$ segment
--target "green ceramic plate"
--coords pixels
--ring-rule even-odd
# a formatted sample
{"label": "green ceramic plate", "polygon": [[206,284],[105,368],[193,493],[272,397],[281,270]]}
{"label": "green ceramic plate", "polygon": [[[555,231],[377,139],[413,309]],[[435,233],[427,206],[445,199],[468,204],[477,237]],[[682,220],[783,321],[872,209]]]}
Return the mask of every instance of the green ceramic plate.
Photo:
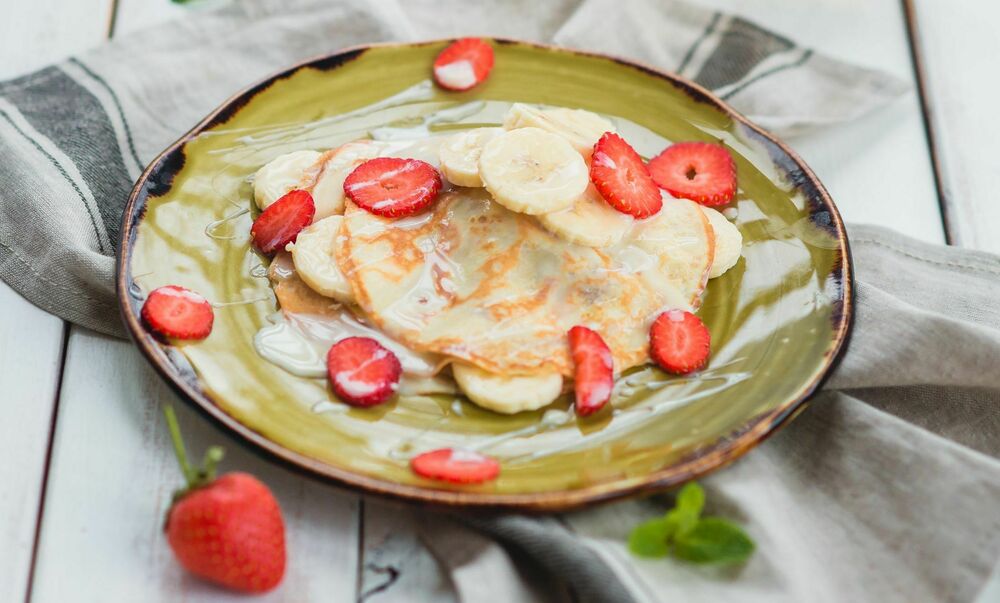
{"label": "green ceramic plate", "polygon": [[[446,41],[355,48],[298,65],[236,95],[156,159],[138,180],[125,211],[117,289],[125,320],[141,351],[182,396],[257,448],[312,474],[373,493],[432,503],[536,509],[566,508],[669,487],[723,466],[754,446],[799,411],[831,368],[849,335],[852,310],[852,279],[847,238],[838,212],[816,177],[791,151],[698,86],[652,69],[608,57],[496,39],[496,66],[486,83],[467,93],[444,92],[428,83],[431,63]],[[232,215],[253,205],[248,177],[272,157],[292,150],[329,148],[389,126],[388,134],[458,129],[497,123],[505,108],[514,101],[583,108],[609,116],[643,155],[653,156],[671,140],[721,140],[733,151],[739,171],[738,225],[745,239],[743,259],[724,276],[710,282],[700,314],[712,333],[713,355],[707,370],[688,378],[671,377],[650,366],[629,372],[615,390],[614,410],[589,420],[543,421],[543,410],[503,417],[451,396],[404,398],[373,409],[350,409],[334,400],[324,381],[295,377],[259,357],[252,338],[277,309],[259,258],[247,244],[253,214]],[[194,288],[216,302],[243,302],[217,309],[214,332],[204,341],[175,347],[158,342],[141,327],[139,312],[144,293],[167,283]],[[442,445],[474,447],[501,459],[504,469],[496,482],[477,486],[452,486],[415,477],[407,467],[408,455]]]}

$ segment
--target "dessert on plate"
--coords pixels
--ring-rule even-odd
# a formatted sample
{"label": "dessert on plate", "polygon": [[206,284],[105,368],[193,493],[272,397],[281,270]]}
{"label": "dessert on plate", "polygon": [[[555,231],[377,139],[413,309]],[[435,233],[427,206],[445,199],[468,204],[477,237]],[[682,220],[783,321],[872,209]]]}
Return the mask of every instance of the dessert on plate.
{"label": "dessert on plate", "polygon": [[[361,407],[382,404],[396,394],[459,393],[483,408],[507,414],[542,408],[571,393],[577,415],[597,414],[611,399],[616,376],[635,366],[654,363],[670,373],[687,374],[703,367],[709,355],[709,332],[696,315],[708,279],[720,276],[740,260],[741,233],[718,208],[732,202],[737,190],[735,163],[721,143],[677,142],[647,162],[617,133],[613,120],[585,110],[514,103],[499,127],[479,127],[400,140],[359,139],[328,150],[301,150],[279,156],[260,168],[253,177],[254,201],[260,211],[249,233],[254,247],[272,260],[268,272],[282,315],[254,339],[260,355],[305,378],[326,377],[339,401]],[[142,315],[152,330],[169,337],[204,338],[211,329],[211,307],[194,292],[166,286],[151,293]],[[484,80],[492,67],[492,50],[484,41],[460,40],[440,54],[433,68],[437,83],[451,90],[468,90]],[[479,453],[447,449],[427,452],[412,459],[411,467],[422,476],[458,482],[480,482],[496,477],[500,465]],[[319,367],[303,349],[322,350],[325,367]]]}

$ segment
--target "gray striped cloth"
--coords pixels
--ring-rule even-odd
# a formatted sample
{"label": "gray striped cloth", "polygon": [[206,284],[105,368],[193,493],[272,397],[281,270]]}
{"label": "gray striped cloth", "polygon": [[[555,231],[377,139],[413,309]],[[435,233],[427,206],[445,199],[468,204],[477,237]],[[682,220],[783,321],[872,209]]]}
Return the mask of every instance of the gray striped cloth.
{"label": "gray striped cloth", "polygon": [[235,91],[279,69],[305,58],[359,43],[472,35],[492,35],[548,42],[628,57],[676,72],[705,85],[761,125],[785,135],[853,119],[895,98],[906,88],[886,74],[831,60],[743,19],[672,0],[517,0],[505,2],[461,0],[337,0],[243,0],[210,10],[197,10],[188,18],[122,38],[76,58],[0,84],[0,277],[32,303],[69,321],[106,333],[124,337],[113,295],[113,260],[118,244],[122,209],[132,185],[146,163]]}

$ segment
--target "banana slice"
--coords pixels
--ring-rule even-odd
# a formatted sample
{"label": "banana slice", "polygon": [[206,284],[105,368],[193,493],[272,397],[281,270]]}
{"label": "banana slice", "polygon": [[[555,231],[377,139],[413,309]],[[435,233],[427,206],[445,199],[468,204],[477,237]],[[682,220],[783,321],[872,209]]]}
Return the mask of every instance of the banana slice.
{"label": "banana slice", "polygon": [[353,292],[345,276],[341,271],[334,257],[334,246],[344,217],[339,215],[333,215],[314,223],[301,231],[294,242],[286,247],[291,252],[294,265],[299,277],[312,289],[319,294],[346,303],[352,303],[354,299]]}
{"label": "banana slice", "polygon": [[521,103],[514,103],[504,117],[503,128],[510,130],[527,127],[535,127],[548,131],[565,139],[583,156],[589,160],[595,143],[606,132],[616,130],[611,122],[596,114],[585,110],[564,108],[544,109]]}
{"label": "banana slice", "polygon": [[715,236],[715,253],[713,262],[709,272],[709,278],[717,278],[734,266],[740,260],[742,245],[742,236],[738,228],[721,213],[713,209],[702,206],[702,210],[708,219],[713,229]]}
{"label": "banana slice", "polygon": [[343,214],[345,194],[343,188],[344,179],[360,164],[379,155],[383,147],[374,141],[361,140],[348,143],[324,153],[306,169],[300,173],[299,187],[312,193],[316,211],[314,219],[315,223],[329,216]]}
{"label": "banana slice", "polygon": [[548,373],[536,375],[508,377],[485,371],[475,366],[456,362],[452,364],[453,374],[458,385],[466,396],[478,405],[493,411],[508,414],[537,409],[552,403],[562,392],[562,376],[558,373]]}
{"label": "banana slice", "polygon": [[484,146],[491,140],[504,132],[503,128],[479,128],[455,134],[443,143],[440,149],[440,159],[441,169],[448,181],[458,186],[469,187],[483,187],[483,182],[479,173],[479,159]]}
{"label": "banana slice", "polygon": [[258,206],[262,210],[299,185],[299,181],[304,171],[316,162],[321,156],[320,152],[304,150],[294,152],[279,156],[259,169],[254,176],[253,184],[255,201]]}
{"label": "banana slice", "polygon": [[589,183],[589,173],[583,158],[562,138],[538,128],[528,127],[505,132],[487,143],[483,149],[479,162],[479,172],[485,186],[497,202],[511,210],[531,215],[543,214],[568,208],[584,193]]}
{"label": "banana slice", "polygon": [[539,222],[552,233],[569,242],[592,247],[604,247],[612,245],[620,241],[633,224],[634,218],[616,210],[605,201],[594,186],[590,185],[583,194],[570,208],[538,216]]}

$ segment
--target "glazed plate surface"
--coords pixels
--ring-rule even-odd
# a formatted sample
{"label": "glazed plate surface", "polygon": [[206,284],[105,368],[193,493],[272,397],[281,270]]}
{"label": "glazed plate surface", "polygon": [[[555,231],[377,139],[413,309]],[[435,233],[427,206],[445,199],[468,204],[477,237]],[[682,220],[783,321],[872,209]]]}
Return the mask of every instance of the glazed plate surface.
{"label": "glazed plate surface", "polygon": [[[430,84],[430,64],[447,41],[350,49],[294,67],[238,94],[156,159],[141,177],[126,208],[119,264],[119,297],[126,322],[138,346],[180,395],[255,447],[306,472],[373,493],[431,503],[543,510],[567,508],[669,487],[718,468],[746,452],[799,411],[834,364],[848,337],[852,310],[852,278],[848,245],[841,218],[819,181],[792,152],[697,86],[647,68],[606,57],[497,39],[496,66],[486,83],[466,93],[445,92]],[[324,380],[297,377],[263,359],[254,348],[254,336],[278,309],[265,274],[267,262],[250,248],[248,234],[254,215],[250,175],[276,155],[302,149],[324,150],[366,136],[406,138],[496,124],[513,101],[580,108],[602,113],[647,159],[675,140],[723,141],[735,157],[739,181],[735,221],[744,238],[743,257],[734,269],[709,283],[699,315],[710,329],[714,349],[708,368],[694,376],[674,377],[648,366],[631,370],[617,382],[612,410],[589,419],[543,410],[506,416],[481,409],[457,396],[404,396],[374,409],[353,409],[336,401]],[[138,317],[145,293],[165,284],[183,285],[220,304],[211,336],[200,342],[169,347],[147,334]],[[410,455],[441,446],[471,447],[500,459],[504,470],[494,483],[455,487],[419,478],[407,468]],[[569,408],[568,395],[550,407],[557,411]]]}

